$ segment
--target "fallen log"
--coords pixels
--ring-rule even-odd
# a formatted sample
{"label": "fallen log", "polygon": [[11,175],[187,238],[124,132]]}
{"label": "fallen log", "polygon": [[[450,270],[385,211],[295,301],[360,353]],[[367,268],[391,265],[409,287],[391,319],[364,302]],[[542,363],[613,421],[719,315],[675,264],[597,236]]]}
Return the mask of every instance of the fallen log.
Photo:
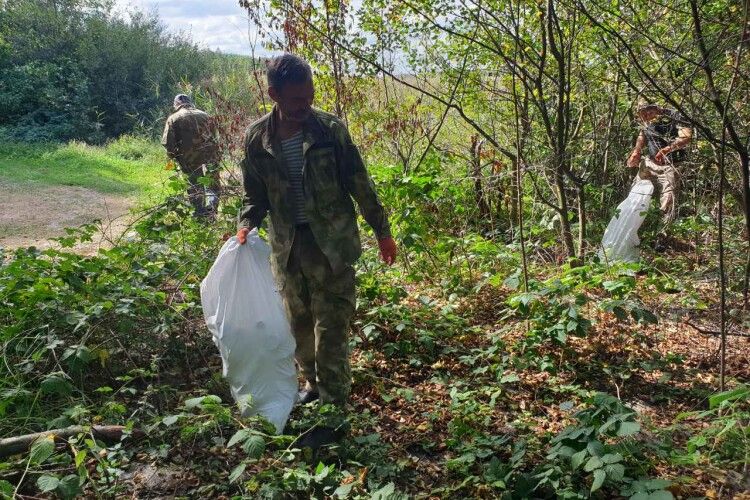
{"label": "fallen log", "polygon": [[[75,435],[92,433],[95,438],[102,441],[107,444],[112,444],[120,441],[123,434],[126,430],[125,426],[112,425],[107,426],[74,426],[18,436],[0,439],[0,458],[26,452],[35,440],[49,436],[53,436],[56,439],[64,440]],[[135,440],[140,439],[145,436],[144,432],[138,429],[133,429],[131,435]]]}

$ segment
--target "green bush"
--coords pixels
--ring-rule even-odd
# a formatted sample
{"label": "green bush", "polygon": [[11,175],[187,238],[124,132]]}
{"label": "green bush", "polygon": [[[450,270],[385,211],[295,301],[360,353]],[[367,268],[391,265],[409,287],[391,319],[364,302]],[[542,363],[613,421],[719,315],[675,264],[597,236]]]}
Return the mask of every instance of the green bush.
{"label": "green bush", "polygon": [[68,231],[69,235],[58,240],[63,248],[40,251],[34,248],[22,248],[3,255],[0,264],[0,324],[6,325],[0,332],[0,341],[6,361],[0,369],[0,434],[16,431],[21,421],[30,430],[41,430],[50,425],[59,426],[66,423],[65,410],[85,402],[96,387],[101,370],[106,369],[112,375],[149,365],[152,358],[165,353],[171,346],[170,338],[176,328],[183,328],[187,317],[199,315],[199,277],[205,275],[220,242],[217,233],[194,221],[187,205],[175,198],[158,207],[134,227],[134,233],[124,243],[93,256],[84,256],[64,250],[78,241],[88,241],[97,228],[95,224]]}
{"label": "green bush", "polygon": [[170,109],[171,99],[185,81],[199,81],[210,73],[212,59],[220,56],[200,49],[187,38],[168,34],[155,14],[133,13],[127,21],[113,14],[112,6],[105,3],[86,0],[68,0],[60,2],[38,2],[34,0],[17,0],[0,4],[0,124],[12,139],[27,141],[65,141],[74,139],[97,143],[146,125],[151,129]]}

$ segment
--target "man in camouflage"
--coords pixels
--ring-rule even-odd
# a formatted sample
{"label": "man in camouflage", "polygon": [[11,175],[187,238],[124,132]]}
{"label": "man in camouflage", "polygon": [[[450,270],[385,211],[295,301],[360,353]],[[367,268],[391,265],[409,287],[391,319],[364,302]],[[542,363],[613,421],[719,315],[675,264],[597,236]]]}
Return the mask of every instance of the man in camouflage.
{"label": "man in camouflage", "polygon": [[[220,155],[212,119],[209,115],[195,107],[189,97],[180,93],[174,98],[173,105],[175,112],[167,118],[162,138],[162,145],[166,148],[168,156],[177,162],[189,181],[188,197],[194,208],[194,216],[213,216],[218,206],[220,191],[220,184],[218,164]],[[206,207],[206,190],[199,180],[203,176],[209,177],[211,181],[208,189],[212,192]]]}
{"label": "man in camouflage", "polygon": [[[632,168],[639,167],[638,178],[651,180],[660,193],[660,208],[663,224],[660,236],[663,238],[665,230],[676,219],[680,184],[679,172],[676,167],[684,158],[684,149],[692,138],[692,129],[689,124],[677,111],[650,104],[642,104],[636,112],[641,125],[641,130],[633,150],[627,162],[628,166]],[[641,151],[644,145],[648,147],[648,155],[641,164]]]}
{"label": "man in camouflage", "polygon": [[[355,309],[355,280],[353,264],[362,252],[352,197],[358,203],[361,214],[376,234],[382,259],[389,265],[393,263],[397,252],[384,209],[377,196],[362,159],[345,126],[337,117],[312,107],[314,88],[310,66],[298,56],[284,54],[267,63],[268,94],[275,103],[273,110],[250,126],[245,137],[245,157],[241,164],[245,194],[239,218],[238,240],[243,244],[250,229],[259,227],[266,214],[270,213],[269,236],[272,249],[272,267],[277,278],[297,344],[296,359],[306,387],[299,393],[302,404],[317,399],[344,409],[351,387],[348,342],[350,321]],[[335,439],[332,429],[323,427],[309,437],[318,444]]]}

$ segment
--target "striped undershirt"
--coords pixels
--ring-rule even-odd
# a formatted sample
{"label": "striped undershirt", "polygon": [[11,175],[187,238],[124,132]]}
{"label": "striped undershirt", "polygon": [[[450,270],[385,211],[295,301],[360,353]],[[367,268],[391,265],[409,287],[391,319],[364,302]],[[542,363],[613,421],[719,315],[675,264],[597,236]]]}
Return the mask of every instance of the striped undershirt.
{"label": "striped undershirt", "polygon": [[303,151],[303,133],[300,131],[288,139],[281,141],[282,151],[285,161],[290,184],[290,192],[295,224],[307,224],[308,220],[305,213],[305,202],[302,171],[304,162]]}

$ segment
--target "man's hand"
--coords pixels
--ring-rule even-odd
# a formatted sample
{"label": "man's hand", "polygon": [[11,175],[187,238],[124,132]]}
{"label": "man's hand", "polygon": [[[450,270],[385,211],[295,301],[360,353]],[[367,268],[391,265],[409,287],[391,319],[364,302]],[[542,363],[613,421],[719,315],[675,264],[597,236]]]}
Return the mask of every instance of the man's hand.
{"label": "man's hand", "polygon": [[634,151],[630,156],[627,161],[627,166],[631,168],[637,168],[639,165],[641,159],[641,155],[639,151]]}
{"label": "man's hand", "polygon": [[243,227],[238,230],[236,235],[238,240],[240,244],[245,244],[247,240],[247,236],[251,230],[248,228]]}
{"label": "man's hand", "polygon": [[670,153],[671,151],[670,147],[665,147],[658,151],[656,155],[654,156],[653,161],[658,165],[664,165],[664,164],[666,160],[666,155]]}
{"label": "man's hand", "polygon": [[386,237],[378,241],[380,252],[381,258],[383,262],[390,266],[394,263],[397,255],[397,247],[395,242],[392,237]]}

